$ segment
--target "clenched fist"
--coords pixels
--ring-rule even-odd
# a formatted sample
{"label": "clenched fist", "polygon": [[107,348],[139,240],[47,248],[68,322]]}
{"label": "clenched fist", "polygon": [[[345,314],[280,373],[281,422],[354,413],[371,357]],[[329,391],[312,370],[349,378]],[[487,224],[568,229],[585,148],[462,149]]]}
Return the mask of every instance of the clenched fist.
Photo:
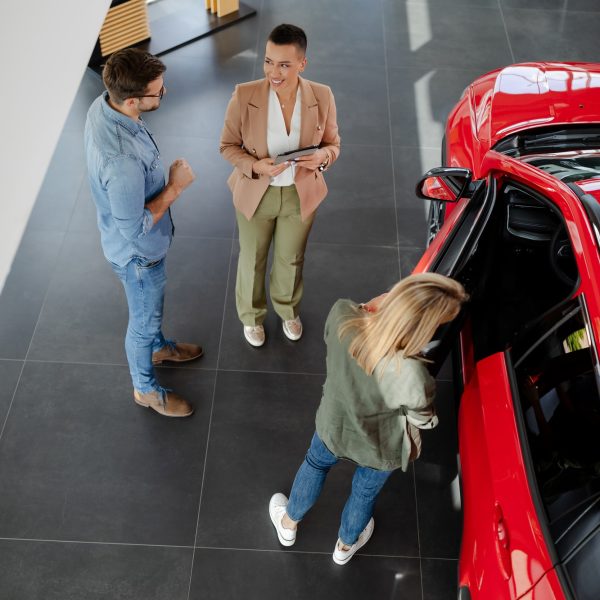
{"label": "clenched fist", "polygon": [[174,186],[180,192],[187,188],[195,179],[196,177],[187,160],[181,158],[176,160],[170,165],[169,176],[169,184]]}

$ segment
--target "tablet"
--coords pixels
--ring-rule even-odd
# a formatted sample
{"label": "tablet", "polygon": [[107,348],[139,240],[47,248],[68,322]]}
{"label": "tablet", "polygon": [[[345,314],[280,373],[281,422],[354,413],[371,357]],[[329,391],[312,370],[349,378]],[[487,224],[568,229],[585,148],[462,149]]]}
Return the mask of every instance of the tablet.
{"label": "tablet", "polygon": [[280,154],[275,157],[274,163],[275,165],[280,164],[287,161],[293,160],[301,156],[304,156],[312,154],[318,150],[319,146],[312,146]]}

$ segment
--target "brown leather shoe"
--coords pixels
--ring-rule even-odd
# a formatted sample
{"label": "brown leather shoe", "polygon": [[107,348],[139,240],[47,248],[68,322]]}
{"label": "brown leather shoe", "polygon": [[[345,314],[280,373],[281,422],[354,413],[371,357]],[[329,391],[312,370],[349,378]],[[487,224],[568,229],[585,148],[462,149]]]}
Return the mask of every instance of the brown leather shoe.
{"label": "brown leather shoe", "polygon": [[153,365],[158,365],[165,361],[178,362],[184,362],[196,359],[203,355],[202,347],[198,345],[185,343],[168,343],[158,351],[153,353],[152,358]]}
{"label": "brown leather shoe", "polygon": [[144,393],[134,389],[134,399],[137,404],[141,406],[151,408],[163,416],[172,417],[186,417],[191,415],[194,411],[193,406],[180,396],[172,392],[168,391],[164,391],[164,399],[159,391],[155,391]]}

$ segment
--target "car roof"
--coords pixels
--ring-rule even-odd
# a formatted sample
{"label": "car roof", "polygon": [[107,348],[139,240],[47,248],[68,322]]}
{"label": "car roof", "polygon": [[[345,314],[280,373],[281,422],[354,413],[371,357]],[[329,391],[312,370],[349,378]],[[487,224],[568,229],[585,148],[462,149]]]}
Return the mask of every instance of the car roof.
{"label": "car roof", "polygon": [[470,85],[472,105],[477,124],[478,138],[492,147],[500,140],[508,135],[527,129],[571,123],[581,124],[600,123],[600,64],[594,63],[525,63],[512,65],[484,76]]}

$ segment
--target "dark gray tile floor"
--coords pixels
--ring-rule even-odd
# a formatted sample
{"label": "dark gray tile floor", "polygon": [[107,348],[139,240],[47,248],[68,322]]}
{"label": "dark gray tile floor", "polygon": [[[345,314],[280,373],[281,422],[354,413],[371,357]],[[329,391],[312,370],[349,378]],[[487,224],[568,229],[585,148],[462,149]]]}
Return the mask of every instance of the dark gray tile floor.
{"label": "dark gray tile floor", "polygon": [[[178,230],[169,256],[165,332],[176,339],[201,341],[206,356],[186,366],[159,368],[160,381],[195,400],[197,411],[191,419],[173,422],[134,405],[123,349],[126,309],[122,289],[102,255],[84,165],[82,133],[87,108],[103,87],[95,74],[85,73],[0,301],[0,597],[12,600],[65,599],[198,600],[341,599],[440,600],[454,597],[461,521],[456,474],[456,413],[449,365],[440,374],[438,402],[441,426],[425,434],[423,456],[406,474],[396,472],[384,489],[376,508],[376,531],[368,546],[343,569],[331,561],[340,509],[350,485],[352,467],[344,463],[332,472],[320,501],[302,525],[296,547],[283,550],[277,542],[265,508],[272,492],[288,490],[311,436],[324,373],[323,322],[336,298],[368,299],[411,271],[424,249],[426,208],[414,196],[415,181],[426,170],[439,164],[444,121],[463,88],[480,73],[515,61],[597,59],[600,7],[594,0],[248,0],[259,11],[256,17],[165,56],[167,93],[160,110],[147,116],[167,164],[179,155],[188,158],[199,177],[172,209]],[[242,339],[233,296],[238,251],[234,214],[226,182],[230,166],[218,155],[218,140],[226,104],[236,83],[260,77],[265,36],[279,22],[293,22],[305,28],[309,38],[307,77],[330,84],[337,100],[343,153],[327,177],[331,193],[318,213],[307,254],[304,304],[305,337],[297,345],[286,340],[274,315],[267,318],[268,345],[255,351]]]}

